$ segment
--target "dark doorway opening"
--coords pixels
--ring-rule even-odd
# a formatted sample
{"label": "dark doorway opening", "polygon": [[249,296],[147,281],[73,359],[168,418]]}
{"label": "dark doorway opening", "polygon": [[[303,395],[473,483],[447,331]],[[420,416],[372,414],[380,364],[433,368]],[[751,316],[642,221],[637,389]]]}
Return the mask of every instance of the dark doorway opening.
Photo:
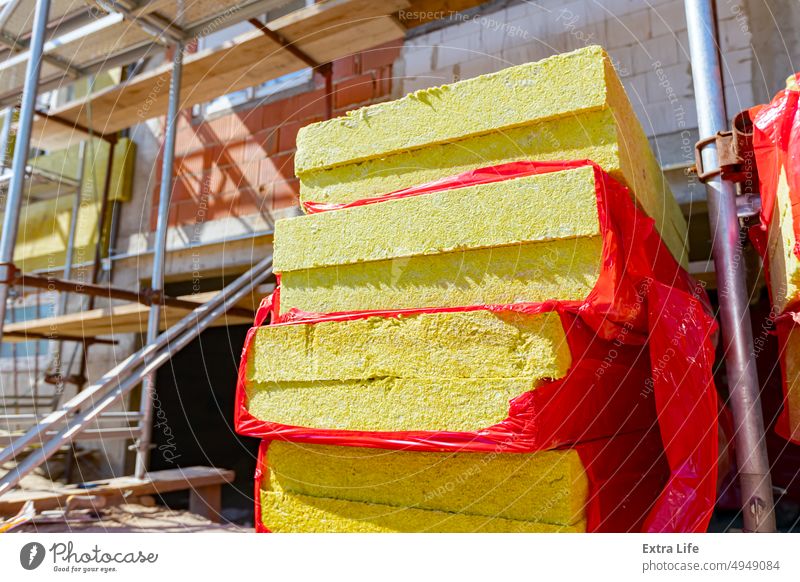
{"label": "dark doorway opening", "polygon": [[[235,391],[240,355],[249,325],[238,325],[227,327],[215,327],[206,330],[157,371],[152,440],[154,447],[151,453],[150,470],[172,469],[199,465],[230,469],[236,472],[235,481],[222,489],[222,516],[229,521],[243,525],[253,525],[253,481],[259,440],[236,435],[233,423]],[[188,491],[161,496],[165,504],[174,509],[188,509]]]}

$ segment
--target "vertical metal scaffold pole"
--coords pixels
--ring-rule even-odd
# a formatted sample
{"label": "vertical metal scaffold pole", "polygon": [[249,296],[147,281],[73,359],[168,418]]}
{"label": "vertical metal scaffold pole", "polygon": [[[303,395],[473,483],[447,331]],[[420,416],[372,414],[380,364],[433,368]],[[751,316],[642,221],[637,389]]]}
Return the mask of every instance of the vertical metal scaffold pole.
{"label": "vertical metal scaffold pole", "polygon": [[[160,188],[157,223],[154,247],[151,288],[158,293],[163,292],[168,220],[173,180],[173,171],[176,133],[179,111],[183,53],[183,44],[176,44],[173,62],[163,154],[162,177]],[[153,412],[152,408],[155,385],[155,373],[150,373],[143,380],[140,408],[140,428],[135,467],[135,477],[141,479],[146,475],[151,444]],[[152,344],[159,334],[161,311],[159,301],[154,301],[150,307],[146,344]]]}
{"label": "vertical metal scaffold pole", "polygon": [[13,122],[14,110],[12,107],[7,107],[4,113],[3,124],[2,130],[0,130],[0,175],[3,174],[7,166],[7,155],[11,138],[11,127]]}
{"label": "vertical metal scaffold pole", "polygon": [[50,6],[50,0],[37,0],[35,11],[24,86],[22,96],[13,159],[11,169],[12,173],[11,177],[0,239],[0,341],[2,341],[2,334],[6,311],[6,306],[10,285],[10,272],[18,230],[19,215],[22,203],[31,136],[32,125],[35,109],[46,29]]}
{"label": "vertical metal scaffold pole", "polygon": [[[70,225],[68,234],[63,274],[63,279],[71,280],[78,220],[83,200],[87,140],[80,141],[78,158],[79,162],[77,181],[77,189],[72,207]],[[57,375],[58,381],[57,390],[63,390],[63,364],[62,360],[63,350],[63,341],[56,341],[49,360],[54,364],[54,371]],[[55,316],[65,315],[70,297],[69,292],[60,292],[56,306]]]}
{"label": "vertical metal scaffold pole", "polygon": [[[731,405],[736,429],[735,438],[737,462],[741,487],[745,530],[753,532],[775,532],[775,520],[771,482],[754,352],[744,268],[739,240],[740,227],[737,215],[734,183],[722,180],[718,173],[706,182],[710,226],[713,237],[713,256],[718,284],[720,317]],[[713,12],[711,0],[685,0],[691,63],[700,139],[711,137],[727,128]],[[702,150],[703,167],[707,170],[719,167],[716,145],[711,143]]]}

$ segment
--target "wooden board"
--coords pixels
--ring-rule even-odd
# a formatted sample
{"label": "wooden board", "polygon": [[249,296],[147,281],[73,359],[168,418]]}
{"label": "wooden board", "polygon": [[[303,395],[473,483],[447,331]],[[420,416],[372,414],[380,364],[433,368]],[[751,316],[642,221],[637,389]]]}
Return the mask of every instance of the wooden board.
{"label": "wooden board", "polygon": [[[407,0],[329,0],[294,12],[271,22],[267,26],[321,64],[403,37],[405,27],[389,15],[407,6]],[[184,56],[181,92],[181,109],[186,108],[305,68],[306,64],[259,31],[254,30],[217,49],[202,51]],[[168,62],[125,83],[94,94],[91,98],[74,101],[54,110],[50,114],[102,133],[109,133],[127,128],[151,118],[166,115],[172,64]],[[38,118],[34,121],[33,144],[42,149],[61,149],[86,138],[85,134],[60,123]]]}
{"label": "wooden board", "polygon": [[144,479],[140,480],[130,477],[125,477],[89,482],[82,487],[75,485],[60,486],[56,483],[53,489],[45,491],[15,489],[0,497],[0,515],[7,516],[16,514],[27,500],[33,501],[36,511],[49,510],[63,508],[70,496],[79,495],[99,496],[121,500],[125,498],[161,494],[175,491],[200,489],[206,492],[208,487],[217,487],[232,482],[235,477],[234,471],[209,467],[190,467],[149,472]]}
{"label": "wooden board", "polygon": [[[60,336],[81,337],[109,336],[124,333],[146,333],[149,307],[135,302],[75,313],[13,323],[4,325],[4,342],[18,342],[29,341],[23,336],[7,335],[12,332],[50,335],[54,340]],[[176,323],[190,311],[177,307],[162,307],[162,330]],[[271,286],[262,286],[236,305],[255,311],[262,297],[268,293]],[[223,315],[211,324],[211,327],[252,324],[252,319],[243,316]],[[211,299],[218,292],[209,292],[185,296],[179,298],[201,304]]]}

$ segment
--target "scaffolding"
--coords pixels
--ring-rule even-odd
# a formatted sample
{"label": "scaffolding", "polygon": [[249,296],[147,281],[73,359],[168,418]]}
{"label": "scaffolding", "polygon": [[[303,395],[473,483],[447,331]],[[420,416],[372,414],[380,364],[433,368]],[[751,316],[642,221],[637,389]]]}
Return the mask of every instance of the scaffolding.
{"label": "scaffolding", "polygon": [[[7,182],[7,199],[0,252],[0,338],[11,343],[37,338],[55,340],[59,351],[63,342],[78,342],[83,349],[81,370],[75,375],[52,370],[49,381],[77,384],[78,394],[65,402],[52,402],[45,414],[34,405],[31,413],[16,410],[1,417],[6,424],[27,427],[23,432],[1,439],[0,463],[14,459],[16,466],[0,480],[0,496],[9,491],[25,476],[67,444],[81,439],[134,438],[136,451],[135,479],[146,479],[151,439],[155,371],[224,314],[228,323],[252,323],[254,313],[253,294],[271,277],[271,257],[266,257],[217,293],[170,298],[163,292],[170,199],[174,178],[162,179],[153,249],[151,288],[136,292],[99,283],[98,277],[104,249],[98,233],[90,283],[70,281],[75,241],[75,212],[71,220],[63,278],[21,272],[12,262],[23,195],[40,192],[60,179],[27,166],[31,144],[47,150],[80,140],[80,169],[90,139],[102,139],[111,146],[100,212],[100,228],[107,214],[116,132],[143,121],[141,110],[118,116],[126,98],[141,104],[141,88],[166,82],[170,89],[165,99],[156,94],[146,117],[166,116],[161,175],[172,177],[177,119],[182,109],[236,90],[225,76],[249,68],[240,83],[257,84],[309,66],[325,79],[328,116],[332,113],[330,61],[401,37],[405,29],[388,15],[406,3],[394,0],[380,6],[361,0],[333,0],[309,5],[265,24],[256,17],[288,1],[194,2],[190,11],[177,15],[173,3],[98,0],[105,15],[87,23],[58,1],[38,0],[29,42],[20,40],[26,31],[16,28],[10,52],[25,47],[0,65],[0,101],[16,99],[22,90],[11,171],[0,176],[0,188]],[[36,108],[37,93],[53,89],[65,81],[137,61],[155,47],[170,55],[167,64],[49,112]],[[98,337],[110,333],[113,324],[114,333],[145,332],[145,345],[96,381],[86,384],[86,350],[94,343],[114,343]],[[5,311],[10,291],[22,288],[47,289],[61,293],[54,317],[5,324]],[[186,55],[184,48],[196,35],[248,20],[254,30],[218,50]],[[142,384],[141,409],[129,412],[108,412],[110,406]],[[66,296],[70,292],[88,296],[88,307],[79,314],[66,314]],[[8,39],[9,13],[20,6],[14,1],[0,13],[0,32]],[[131,303],[93,310],[95,297]],[[7,108],[2,142],[7,144],[12,127],[13,111]],[[356,11],[367,15],[355,28],[347,17]],[[81,191],[82,177],[58,184]],[[254,51],[269,55],[260,66],[252,64]],[[112,51],[102,46],[102,40],[118,35]],[[57,26],[48,25],[50,10],[60,19]],[[104,100],[112,99],[117,107],[103,109]],[[225,82],[208,83],[208,77],[221,76]],[[146,327],[140,322],[144,311],[148,314]],[[25,65],[24,78],[16,73]],[[62,37],[51,38],[62,28]]]}
{"label": "scaffolding", "polygon": [[[155,371],[225,312],[249,319],[251,312],[235,311],[235,306],[271,275],[271,257],[267,257],[198,307],[186,299],[164,296],[164,267],[177,119],[180,109],[308,66],[325,76],[328,115],[332,115],[330,61],[398,37],[403,28],[389,14],[405,5],[402,1],[326,0],[263,24],[256,16],[286,2],[279,0],[194,2],[191,13],[178,14],[173,3],[126,0],[95,0],[104,16],[87,20],[85,12],[70,13],[66,2],[38,0],[29,40],[21,40],[27,31],[14,27],[14,11],[20,1],[11,0],[0,12],[0,40],[16,52],[0,66],[0,105],[11,103],[22,95],[0,249],[0,340],[20,331],[12,325],[4,326],[7,297],[13,285],[39,287],[52,284],[61,292],[83,293],[135,302],[148,311],[145,345],[96,381],[87,384],[77,395],[46,414],[18,413],[5,417],[32,424],[28,430],[3,444],[0,463],[26,455],[0,482],[1,496],[65,444],[83,438],[136,437],[136,480],[145,478],[149,456]],[[79,289],[69,281],[70,256],[63,281],[19,272],[12,263],[24,183],[34,189],[36,171],[27,166],[30,144],[45,146],[65,139],[98,137],[114,144],[117,131],[142,121],[134,106],[153,86],[168,83],[168,96],[156,95],[146,112],[149,117],[166,115],[162,176],[153,254],[152,289],[139,294],[97,283]],[[715,138],[726,126],[712,0],[685,0],[700,137],[700,153],[708,197],[715,267],[720,286],[728,290],[719,300],[743,497],[746,531],[775,531],[775,520],[749,319],[734,184],[722,176]],[[65,81],[134,62],[156,49],[170,51],[166,64],[113,87],[49,112],[36,110],[36,93],[56,88]],[[195,37],[222,23],[228,25],[249,20],[255,29],[218,52],[184,55],[183,47]],[[109,406],[143,382],[143,395],[139,411],[122,413],[106,412]],[[184,310],[182,318],[162,332],[160,324],[166,310]],[[96,420],[126,423],[99,435],[89,424]],[[337,25],[337,16],[358,13],[358,24]],[[87,341],[66,332],[57,338],[63,341]],[[252,53],[272,57],[254,65]],[[48,27],[48,13],[58,16],[58,25]],[[85,116],[89,102],[93,107],[93,119]],[[199,90],[200,80],[215,78]],[[12,114],[9,110],[4,119],[9,126]],[[95,268],[102,255],[95,253]],[[107,40],[118,38],[111,48]]]}

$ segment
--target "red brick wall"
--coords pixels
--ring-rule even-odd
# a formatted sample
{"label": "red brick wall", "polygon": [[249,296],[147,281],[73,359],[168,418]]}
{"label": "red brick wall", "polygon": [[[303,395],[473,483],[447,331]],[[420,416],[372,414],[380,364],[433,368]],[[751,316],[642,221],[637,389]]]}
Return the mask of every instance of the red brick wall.
{"label": "red brick wall", "polygon": [[[315,88],[311,91],[202,122],[192,119],[189,111],[184,111],[179,122],[176,140],[175,176],[169,220],[170,227],[230,217],[264,214],[298,204],[298,181],[294,174],[293,160],[298,130],[303,126],[324,119],[326,104],[323,77],[315,74]],[[387,99],[391,92],[392,64],[399,54],[402,40],[335,61],[333,65],[334,115],[340,115],[349,110]],[[155,183],[155,201],[151,214],[151,228],[155,229],[157,201],[160,183]],[[160,178],[161,158],[158,160],[158,182]]]}

